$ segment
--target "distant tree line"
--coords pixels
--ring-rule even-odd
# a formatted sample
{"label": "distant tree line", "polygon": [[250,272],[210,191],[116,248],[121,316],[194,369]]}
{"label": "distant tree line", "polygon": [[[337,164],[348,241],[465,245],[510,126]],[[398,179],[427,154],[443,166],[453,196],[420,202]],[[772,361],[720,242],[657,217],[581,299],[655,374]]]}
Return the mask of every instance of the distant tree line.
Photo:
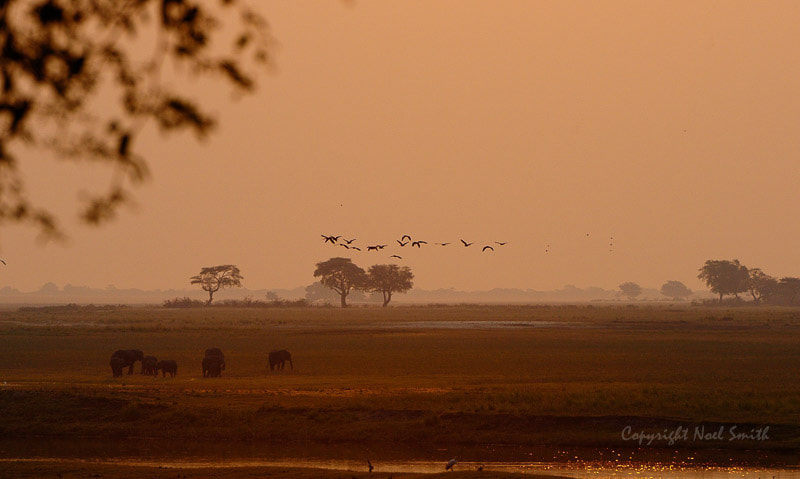
{"label": "distant tree line", "polygon": [[749,268],[735,260],[707,260],[699,270],[698,278],[704,282],[712,292],[719,295],[719,300],[721,304],[725,295],[732,296],[738,300],[740,294],[749,294],[752,298],[752,302],[758,304],[783,305],[800,305],[800,277],[783,277],[779,279],[765,273],[759,268]]}
{"label": "distant tree line", "polygon": [[[661,294],[676,301],[687,300],[692,293],[692,290],[685,286],[681,281],[671,280],[663,284],[660,290]],[[626,282],[619,285],[620,294],[627,297],[630,301],[634,301],[643,291],[642,287],[638,284],[633,282]]]}

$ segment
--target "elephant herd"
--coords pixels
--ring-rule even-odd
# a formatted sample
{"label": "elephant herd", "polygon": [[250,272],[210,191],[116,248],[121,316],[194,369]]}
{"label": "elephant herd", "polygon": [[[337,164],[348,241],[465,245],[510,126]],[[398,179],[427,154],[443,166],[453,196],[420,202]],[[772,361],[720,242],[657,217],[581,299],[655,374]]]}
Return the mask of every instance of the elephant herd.
{"label": "elephant herd", "polygon": [[[141,374],[157,376],[159,369],[165,378],[169,374],[174,378],[177,371],[177,362],[173,360],[159,360],[153,356],[145,356],[142,350],[117,350],[111,355],[110,364],[114,378],[122,376],[124,368],[128,367],[128,374],[133,374],[134,362],[141,361]],[[202,362],[203,377],[220,377],[225,369],[225,360],[223,352],[218,348],[208,348],[205,352]],[[291,355],[287,350],[271,351],[268,358],[270,371],[283,370],[286,362],[288,361],[293,371],[293,365]]]}
{"label": "elephant herd", "polygon": [[133,374],[133,369],[135,361],[140,361],[142,366],[141,374],[157,376],[159,369],[165,378],[168,373],[174,378],[177,371],[177,362],[173,360],[165,360],[159,361],[155,356],[145,356],[141,350],[117,350],[112,355],[110,362],[113,376],[118,377],[122,376],[124,368],[128,367],[128,374]]}

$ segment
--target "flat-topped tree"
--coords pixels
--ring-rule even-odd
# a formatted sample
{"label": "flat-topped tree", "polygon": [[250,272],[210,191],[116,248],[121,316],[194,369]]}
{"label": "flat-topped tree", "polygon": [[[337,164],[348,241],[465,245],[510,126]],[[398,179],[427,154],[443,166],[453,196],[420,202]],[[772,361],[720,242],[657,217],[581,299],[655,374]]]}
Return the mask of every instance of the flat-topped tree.
{"label": "flat-topped tree", "polygon": [[341,307],[347,307],[346,298],[354,289],[360,289],[365,287],[367,279],[367,275],[363,269],[352,263],[350,258],[335,257],[323,262],[317,263],[314,273],[314,277],[320,277],[320,282],[324,285],[338,293],[341,300]]}
{"label": "flat-topped tree", "polygon": [[374,265],[369,268],[367,289],[370,291],[383,293],[383,307],[387,307],[391,300],[393,292],[406,292],[414,286],[412,281],[414,276],[409,267],[406,266],[400,267],[394,264],[385,264],[381,265]]}
{"label": "flat-topped tree", "polygon": [[241,281],[243,278],[240,274],[240,270],[234,265],[220,265],[218,266],[202,268],[200,274],[192,277],[191,284],[200,284],[203,290],[209,292],[209,299],[206,304],[210,305],[213,299],[213,294],[222,288],[233,287],[241,287]]}

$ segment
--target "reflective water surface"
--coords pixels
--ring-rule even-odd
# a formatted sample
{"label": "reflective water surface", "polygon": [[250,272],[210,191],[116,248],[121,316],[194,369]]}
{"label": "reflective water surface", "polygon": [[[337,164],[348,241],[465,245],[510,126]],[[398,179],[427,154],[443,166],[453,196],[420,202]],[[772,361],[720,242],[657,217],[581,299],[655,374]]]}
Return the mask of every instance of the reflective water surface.
{"label": "reflective water surface", "polygon": [[221,444],[187,441],[182,444],[141,441],[133,438],[129,441],[51,440],[0,441],[0,463],[8,461],[54,461],[149,466],[171,468],[257,467],[264,466],[366,471],[366,460],[371,460],[376,472],[403,472],[434,473],[443,472],[445,463],[454,456],[459,460],[456,470],[474,470],[481,464],[484,470],[541,474],[582,478],[648,478],[673,479],[696,478],[716,479],[729,478],[800,478],[797,453],[793,451],[784,452],[701,450],[695,451],[634,448],[623,450],[607,448],[577,448],[573,449],[492,445],[461,449],[441,449],[422,451],[399,447],[388,450],[375,450],[367,446],[355,445],[340,446],[314,445]]}

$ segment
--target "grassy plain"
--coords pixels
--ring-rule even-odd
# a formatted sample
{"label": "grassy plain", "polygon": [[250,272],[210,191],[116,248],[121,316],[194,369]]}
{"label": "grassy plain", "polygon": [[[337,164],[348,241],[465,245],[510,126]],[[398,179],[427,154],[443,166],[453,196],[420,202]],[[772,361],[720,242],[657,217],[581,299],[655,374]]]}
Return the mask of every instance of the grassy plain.
{"label": "grassy plain", "polygon": [[[770,425],[769,441],[683,441],[669,448],[729,448],[787,451],[800,447],[800,309],[545,305],[541,306],[459,306],[445,307],[249,309],[210,308],[181,310],[157,308],[42,309],[0,312],[0,437],[31,442],[60,439],[155,441],[179,452],[196,443],[220,443],[233,450],[272,444],[310,450],[317,445],[346,448],[369,457],[414,455],[445,456],[456,451],[492,446],[619,447],[635,445],[621,439],[621,428],[655,431],[678,425],[715,427],[737,424],[740,430]],[[108,363],[112,351],[131,347],[180,364],[176,379],[138,375],[113,378]],[[222,378],[202,378],[200,363],[204,349],[214,346],[225,351],[228,366]],[[293,353],[295,370],[269,374],[266,361],[269,350],[286,348]]]}

